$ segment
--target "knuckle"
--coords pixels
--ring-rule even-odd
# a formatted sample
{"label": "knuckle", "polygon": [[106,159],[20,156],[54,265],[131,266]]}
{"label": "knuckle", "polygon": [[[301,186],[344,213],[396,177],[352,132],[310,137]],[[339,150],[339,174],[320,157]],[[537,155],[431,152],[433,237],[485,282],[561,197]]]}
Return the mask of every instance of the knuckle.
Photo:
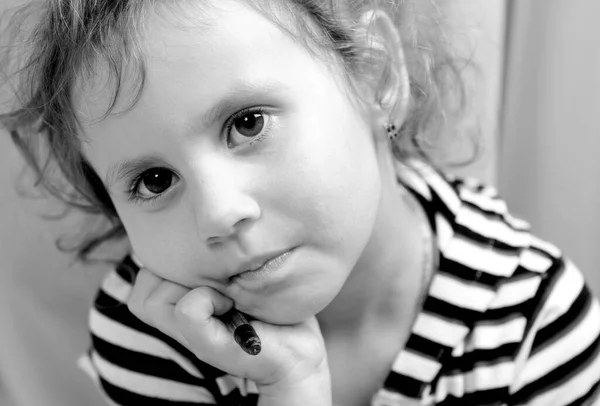
{"label": "knuckle", "polygon": [[164,305],[163,304],[160,299],[155,297],[151,295],[144,300],[144,307],[146,310],[146,312],[151,313],[156,310],[162,307]]}

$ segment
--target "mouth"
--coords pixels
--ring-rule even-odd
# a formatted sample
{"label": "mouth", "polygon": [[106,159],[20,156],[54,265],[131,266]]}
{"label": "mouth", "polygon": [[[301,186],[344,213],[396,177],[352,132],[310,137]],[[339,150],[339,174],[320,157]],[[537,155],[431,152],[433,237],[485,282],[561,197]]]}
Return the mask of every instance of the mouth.
{"label": "mouth", "polygon": [[242,281],[262,280],[266,278],[280,270],[294,250],[293,248],[269,259],[254,269],[250,269],[237,274],[230,278],[231,283]]}

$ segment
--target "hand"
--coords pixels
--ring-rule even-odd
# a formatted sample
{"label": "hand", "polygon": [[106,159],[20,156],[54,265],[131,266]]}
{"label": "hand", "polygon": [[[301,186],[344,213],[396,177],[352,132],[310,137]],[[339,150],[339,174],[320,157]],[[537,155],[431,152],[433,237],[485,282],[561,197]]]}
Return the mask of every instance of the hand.
{"label": "hand", "polygon": [[173,338],[189,349],[200,359],[230,374],[249,379],[256,383],[262,397],[273,400],[273,404],[289,396],[299,397],[298,401],[306,400],[306,396],[316,396],[325,401],[312,404],[330,404],[330,381],[325,346],[316,317],[299,324],[286,326],[273,325],[256,320],[250,322],[262,341],[262,352],[256,356],[249,355],[239,347],[225,324],[218,318],[233,307],[234,302],[213,288],[205,286],[191,289],[160,278],[143,267],[139,272],[128,301],[128,307],[135,316]]}

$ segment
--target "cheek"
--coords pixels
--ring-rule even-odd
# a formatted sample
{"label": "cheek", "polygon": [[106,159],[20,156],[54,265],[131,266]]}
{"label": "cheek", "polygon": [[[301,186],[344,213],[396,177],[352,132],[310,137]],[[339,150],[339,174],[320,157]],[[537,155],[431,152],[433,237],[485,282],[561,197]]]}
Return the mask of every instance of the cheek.
{"label": "cheek", "polygon": [[292,134],[288,148],[277,165],[276,178],[270,185],[277,184],[270,196],[282,207],[286,207],[286,213],[301,223],[304,230],[313,241],[319,240],[320,245],[326,244],[330,249],[345,250],[345,257],[362,248],[370,234],[378,208],[381,184],[376,155],[369,128],[358,119],[353,120],[342,120],[343,114],[330,111],[322,115],[314,112],[306,122],[312,124],[301,126],[298,133]]}
{"label": "cheek", "polygon": [[189,227],[192,222],[184,220],[181,212],[167,210],[163,213],[155,213],[149,214],[121,212],[120,217],[126,229],[133,251],[146,267],[165,279],[185,285],[190,285],[193,275],[189,270],[195,269],[190,266],[192,262],[189,253],[197,251],[200,245],[196,243],[196,250],[191,249],[196,240],[194,230]]}

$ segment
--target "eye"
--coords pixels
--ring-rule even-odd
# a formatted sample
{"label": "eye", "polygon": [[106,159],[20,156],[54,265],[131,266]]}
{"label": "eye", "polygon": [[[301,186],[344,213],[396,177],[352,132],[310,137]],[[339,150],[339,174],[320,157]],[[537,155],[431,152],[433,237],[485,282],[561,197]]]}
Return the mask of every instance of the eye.
{"label": "eye", "polygon": [[228,146],[231,148],[244,144],[252,144],[264,138],[267,134],[271,124],[271,116],[260,108],[251,109],[243,111],[234,116],[228,126]]}
{"label": "eye", "polygon": [[130,199],[136,201],[148,201],[153,200],[161,196],[175,184],[178,182],[179,178],[171,170],[164,168],[153,168],[142,173],[132,182],[132,186],[130,188]]}
{"label": "eye", "polygon": [[234,121],[234,129],[241,135],[245,137],[255,137],[259,135],[263,129],[265,125],[265,116],[261,113],[249,113],[239,118]]}

